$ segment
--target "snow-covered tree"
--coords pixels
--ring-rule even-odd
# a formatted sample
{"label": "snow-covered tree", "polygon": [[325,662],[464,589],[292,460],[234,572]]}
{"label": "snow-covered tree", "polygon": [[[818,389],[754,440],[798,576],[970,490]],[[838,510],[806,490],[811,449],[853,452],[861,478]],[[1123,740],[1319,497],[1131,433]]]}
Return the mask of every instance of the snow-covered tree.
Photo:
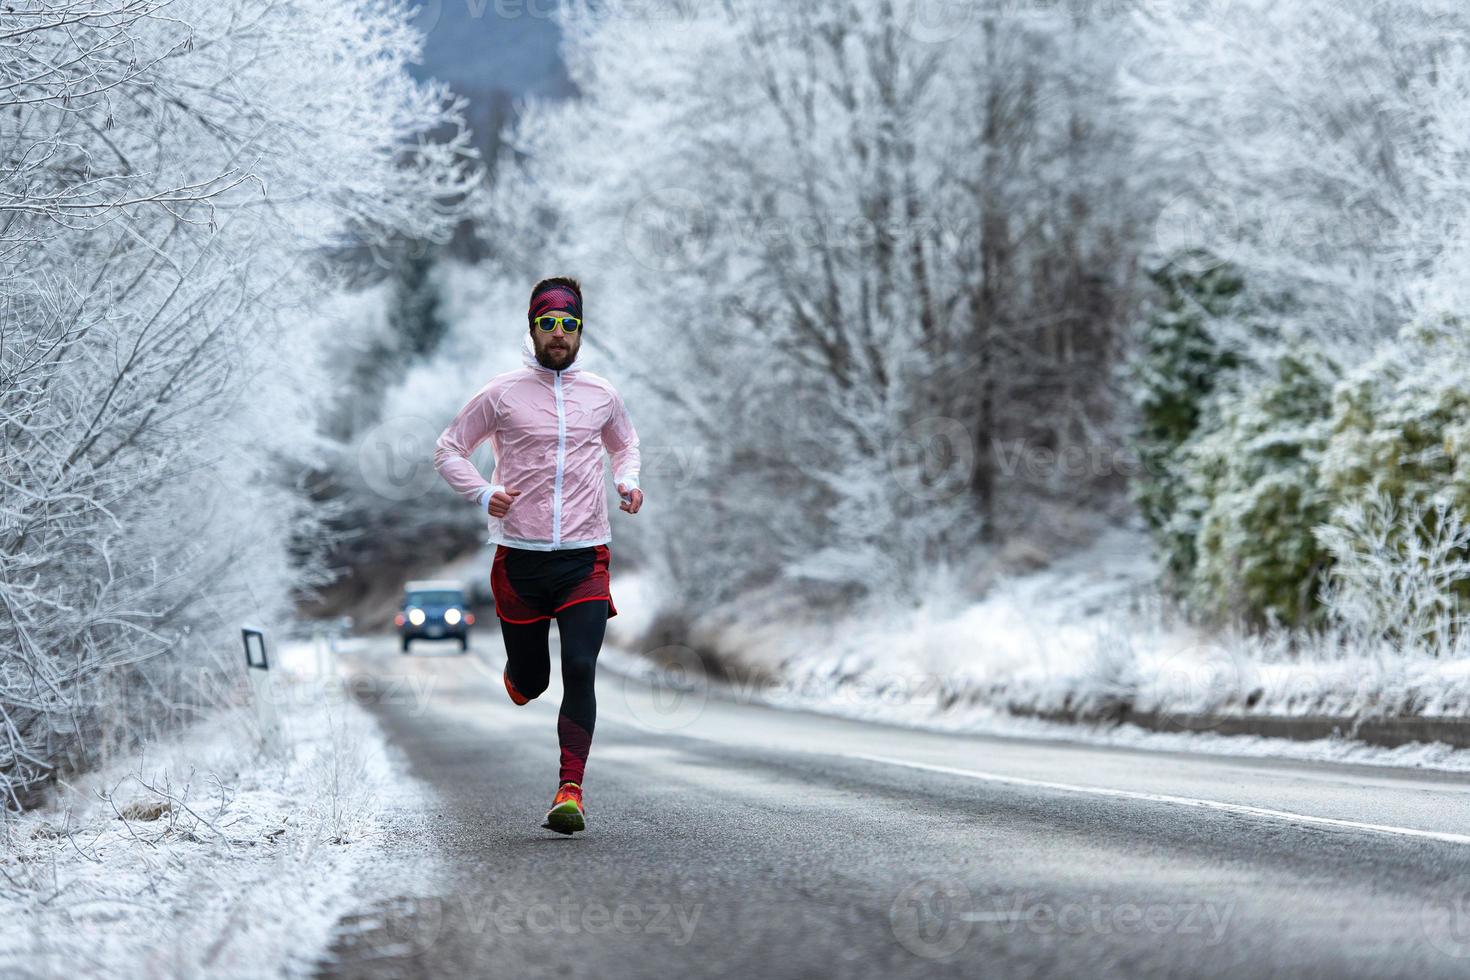
{"label": "snow-covered tree", "polygon": [[[1463,165],[1470,94],[1470,8],[1445,0],[1344,4],[1331,0],[1186,0],[1180,3],[1146,5],[1136,18],[1143,40],[1123,81],[1144,123],[1139,147],[1167,202],[1156,222],[1155,242],[1162,252],[1195,247],[1231,264],[1263,295],[1289,296],[1298,310],[1290,329],[1333,351],[1347,369],[1371,355],[1404,324],[1441,311],[1443,290],[1425,287],[1448,253],[1461,250],[1470,210]],[[1228,322],[1218,325],[1224,344],[1249,349],[1258,341],[1246,331],[1233,335]]]}
{"label": "snow-covered tree", "polygon": [[1164,540],[1188,540],[1189,555],[1171,557],[1170,565],[1188,569],[1188,579],[1180,584],[1196,608],[1213,616],[1262,624],[1300,625],[1318,616],[1317,598],[1327,560],[1313,530],[1326,519],[1330,501],[1319,477],[1320,459],[1329,434],[1330,399],[1338,368],[1311,348],[1283,349],[1270,376],[1245,378],[1247,386],[1221,390],[1211,399],[1212,418],[1176,454],[1184,470],[1184,492],[1179,506],[1165,530]]}
{"label": "snow-covered tree", "polygon": [[1407,327],[1372,358],[1351,372],[1334,391],[1331,419],[1332,433],[1323,462],[1323,478],[1338,502],[1346,503],[1377,489],[1398,503],[1426,504],[1437,499],[1470,516],[1470,339],[1463,321],[1456,319]]}
{"label": "snow-covered tree", "polygon": [[[1432,502],[1453,501],[1463,517],[1464,494],[1454,448],[1470,375],[1450,341],[1425,347],[1419,324],[1459,321],[1470,299],[1470,254],[1465,243],[1470,197],[1464,165],[1470,134],[1470,8],[1440,0],[1348,5],[1322,0],[1189,0],[1147,6],[1135,17],[1142,41],[1121,85],[1140,112],[1140,159],[1161,203],[1153,243],[1160,258],[1201,254],[1238,272],[1253,297],[1270,297],[1272,329],[1261,330],[1259,301],[1208,319],[1208,343],[1238,359],[1241,405],[1280,385],[1274,359],[1284,346],[1317,363],[1329,356],[1344,374],[1327,404],[1315,382],[1307,409],[1240,426],[1239,409],[1214,415],[1195,441],[1223,448],[1184,462],[1184,469],[1222,462],[1251,445],[1290,446],[1295,463],[1256,486],[1222,483],[1212,472],[1184,472],[1193,485],[1234,496],[1182,502],[1169,521],[1183,542],[1204,540],[1195,533],[1202,513],[1276,515],[1274,529],[1252,520],[1220,519],[1209,549],[1183,556],[1208,583],[1196,594],[1218,612],[1222,595],[1233,611],[1272,611],[1291,621],[1307,613],[1332,558],[1301,533],[1325,504],[1334,515],[1333,555],[1348,554],[1351,534],[1373,524],[1361,518],[1370,495],[1382,493],[1404,513],[1434,513]],[[1330,412],[1327,439],[1310,413]],[[1250,471],[1255,453],[1230,467]],[[1305,464],[1320,445],[1320,470]],[[1412,518],[1394,527],[1424,528]],[[1292,588],[1291,568],[1304,576]],[[1305,482],[1285,497],[1294,478]],[[1266,562],[1265,546],[1280,549]]]}
{"label": "snow-covered tree", "polygon": [[393,291],[388,316],[389,326],[399,339],[402,355],[414,358],[425,358],[435,350],[448,329],[441,312],[440,286],[435,277],[435,260],[430,248],[422,247],[400,256],[394,266],[392,281]]}
{"label": "snow-covered tree", "polygon": [[598,6],[570,4],[568,65],[583,98],[566,106],[530,107],[512,143],[525,168],[507,176],[491,219],[522,234],[541,265],[527,276],[562,268],[580,274],[588,290],[588,346],[605,351],[620,379],[637,378],[651,498],[665,517],[657,549],[692,603],[723,597],[781,574],[908,591],[924,587],[915,573],[972,551],[984,532],[999,536],[1032,518],[1039,499],[1081,500],[1101,481],[1095,474],[1005,474],[998,447],[1014,443],[1054,450],[1113,442],[1110,383],[1133,277],[1126,132],[1113,110],[1114,22],[1055,12],[987,11],[942,43],[916,36],[892,5],[840,0],[795,4],[740,0],[691,8],[669,21],[598,15]]}
{"label": "snow-covered tree", "polygon": [[112,725],[125,733],[209,698],[198,678],[235,659],[241,619],[280,623],[293,586],[322,578],[321,566],[293,567],[287,543],[315,518],[284,476],[313,451],[317,370],[332,340],[308,329],[302,311],[333,286],[322,252],[402,234],[446,235],[453,220],[445,203],[465,194],[472,178],[462,133],[434,143],[422,138],[438,126],[453,135],[457,111],[443,88],[415,83],[404,70],[420,43],[398,2],[295,0],[262,5],[236,0],[15,0],[0,20],[0,433],[0,785],[13,792],[47,773],[60,758],[86,758]]}
{"label": "snow-covered tree", "polygon": [[[1130,387],[1138,418],[1136,441],[1141,466],[1133,482],[1134,496],[1146,521],[1157,534],[1169,525],[1180,504],[1185,467],[1176,454],[1206,419],[1205,410],[1210,394],[1233,381],[1231,374],[1238,366],[1236,356],[1218,347],[1211,330],[1214,319],[1232,314],[1242,301],[1243,282],[1225,266],[1184,256],[1153,271],[1151,277],[1158,291],[1140,328],[1131,360]],[[1186,576],[1194,566],[1193,533],[1161,541],[1171,578]]]}

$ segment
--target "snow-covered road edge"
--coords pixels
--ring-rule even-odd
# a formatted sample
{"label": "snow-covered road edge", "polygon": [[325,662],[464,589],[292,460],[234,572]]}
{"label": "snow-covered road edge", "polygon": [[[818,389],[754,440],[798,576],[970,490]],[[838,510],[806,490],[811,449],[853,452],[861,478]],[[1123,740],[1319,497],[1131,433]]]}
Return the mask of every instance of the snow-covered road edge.
{"label": "snow-covered road edge", "polygon": [[283,644],[277,653],[276,704],[285,734],[285,752],[264,754],[257,746],[251,709],[228,709],[165,741],[151,743],[57,790],[46,806],[8,819],[0,891],[0,974],[25,977],[111,976],[116,977],[271,977],[312,975],[340,917],[361,902],[354,892],[355,879],[389,846],[382,819],[384,803],[405,804],[404,796],[424,792],[391,758],[385,739],[372,715],[351,701],[334,672],[319,674],[312,667],[324,663],[306,644]]}
{"label": "snow-covered road edge", "polygon": [[[871,694],[872,687],[859,679],[845,688],[828,685],[823,696],[802,695],[799,681],[768,689],[725,683],[682,668],[670,674],[636,653],[616,647],[605,647],[599,665],[616,674],[658,687],[666,693],[652,703],[666,705],[671,717],[692,718],[686,699],[717,698],[922,730],[1132,748],[1150,751],[1196,753],[1253,758],[1278,758],[1470,773],[1470,751],[1438,743],[1416,743],[1388,749],[1344,738],[1301,740],[1245,735],[1223,735],[1208,731],[1156,732],[1128,724],[1114,725],[1066,723],[1018,716],[979,705],[946,711],[928,700],[891,700]],[[667,725],[658,730],[678,730]]]}
{"label": "snow-covered road edge", "polygon": [[[1347,738],[1304,739],[1215,733],[1211,721],[1228,717],[1301,721],[1278,729],[1310,732],[1312,719],[1341,718],[1348,733],[1354,719],[1401,720],[1470,718],[1470,663],[1367,654],[1351,657],[1283,653],[1270,638],[1212,636],[1153,611],[1148,600],[1156,574],[1146,539],[1137,530],[1120,529],[1104,534],[1093,547],[1033,573],[998,579],[980,600],[942,591],[914,608],[879,598],[838,617],[807,607],[799,591],[778,585],[691,626],[683,643],[646,639],[659,607],[659,590],[637,573],[613,579],[621,614],[610,622],[604,666],[669,686],[707,686],[712,696],[915,728],[1227,755],[1291,758],[1470,772],[1470,751],[1431,741],[1386,748]],[[1163,722],[1161,732],[1115,721],[1129,714]]]}

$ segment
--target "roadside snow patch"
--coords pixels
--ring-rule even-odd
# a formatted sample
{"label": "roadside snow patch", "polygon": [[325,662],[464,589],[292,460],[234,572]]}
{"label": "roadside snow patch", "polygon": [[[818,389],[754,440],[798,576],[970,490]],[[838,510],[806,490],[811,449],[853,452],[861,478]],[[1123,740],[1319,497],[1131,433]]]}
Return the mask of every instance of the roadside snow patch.
{"label": "roadside snow patch", "polygon": [[286,735],[285,751],[273,758],[259,750],[251,708],[230,708],[165,742],[142,745],[131,757],[57,789],[45,807],[6,818],[0,882],[0,972],[7,976],[270,977],[310,975],[339,915],[356,903],[351,887],[358,871],[380,847],[380,794],[409,791],[387,761],[383,737],[369,714],[348,700],[327,659],[309,643],[280,644],[274,674],[277,707]]}

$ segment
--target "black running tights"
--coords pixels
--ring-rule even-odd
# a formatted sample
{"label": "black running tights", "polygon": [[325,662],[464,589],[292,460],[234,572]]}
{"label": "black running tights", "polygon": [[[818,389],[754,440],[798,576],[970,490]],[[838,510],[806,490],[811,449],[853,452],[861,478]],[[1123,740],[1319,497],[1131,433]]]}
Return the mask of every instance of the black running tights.
{"label": "black running tights", "polygon": [[[604,638],[608,609],[607,600],[599,599],[579,602],[566,607],[556,615],[560,642],[563,697],[558,718],[558,735],[561,751],[560,780],[581,783],[596,721],[596,701],[594,688],[596,661]],[[528,698],[536,698],[545,691],[549,683],[550,661],[548,644],[550,620],[519,624],[500,621],[507,654],[507,668],[511,682],[519,693]]]}

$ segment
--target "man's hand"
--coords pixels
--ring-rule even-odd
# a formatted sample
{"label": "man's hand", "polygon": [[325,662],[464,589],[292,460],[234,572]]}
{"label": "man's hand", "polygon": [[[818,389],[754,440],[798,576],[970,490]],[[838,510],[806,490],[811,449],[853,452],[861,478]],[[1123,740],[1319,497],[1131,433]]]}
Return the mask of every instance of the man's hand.
{"label": "man's hand", "polygon": [[515,497],[521,494],[520,490],[507,489],[503,491],[497,491],[489,497],[488,508],[489,514],[496,518],[504,518]]}
{"label": "man's hand", "polygon": [[636,514],[640,508],[643,501],[642,489],[634,488],[630,492],[625,483],[618,483],[617,489],[622,501],[620,509],[631,514]]}

